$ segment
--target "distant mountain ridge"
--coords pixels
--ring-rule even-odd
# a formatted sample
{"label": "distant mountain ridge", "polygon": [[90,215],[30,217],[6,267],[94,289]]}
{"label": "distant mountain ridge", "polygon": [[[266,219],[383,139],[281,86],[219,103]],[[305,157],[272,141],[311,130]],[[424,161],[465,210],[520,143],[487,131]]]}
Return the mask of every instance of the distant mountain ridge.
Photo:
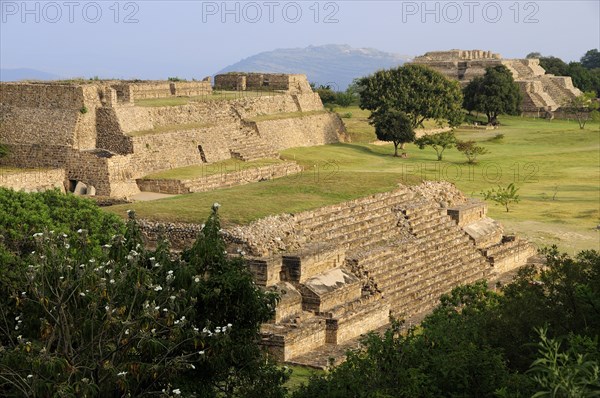
{"label": "distant mountain ridge", "polygon": [[232,65],[226,67],[217,73],[236,72],[302,73],[307,75],[310,82],[331,86],[336,90],[343,91],[356,78],[368,75],[378,70],[399,66],[413,58],[405,55],[390,53],[370,48],[353,48],[348,45],[328,44],[330,45],[312,46],[304,48],[280,49],[260,53],[244,59]]}
{"label": "distant mountain ridge", "polygon": [[26,68],[4,69],[0,69],[0,81],[9,82],[9,81],[30,80],[54,80],[62,78],[57,75],[50,73],[34,69]]}

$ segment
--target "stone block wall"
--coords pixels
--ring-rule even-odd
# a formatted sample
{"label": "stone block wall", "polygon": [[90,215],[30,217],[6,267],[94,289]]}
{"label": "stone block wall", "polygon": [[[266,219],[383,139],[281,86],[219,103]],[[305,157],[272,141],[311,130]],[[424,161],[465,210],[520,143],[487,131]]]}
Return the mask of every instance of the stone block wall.
{"label": "stone block wall", "polygon": [[65,169],[33,169],[17,171],[8,171],[0,168],[0,187],[10,188],[16,191],[34,192],[38,192],[51,189],[57,189],[65,193]]}
{"label": "stone block wall", "polygon": [[478,201],[473,201],[460,206],[453,207],[447,209],[447,214],[461,227],[466,225],[480,220],[487,215],[487,203]]}
{"label": "stone block wall", "polygon": [[298,173],[302,170],[300,166],[293,162],[287,162],[283,163],[264,166],[203,176],[193,179],[184,180],[172,179],[138,179],[137,184],[141,191],[153,192],[169,194],[183,194],[197,192],[203,192],[256,182],[265,181]]}
{"label": "stone block wall", "polygon": [[287,148],[303,146],[311,146],[334,143],[340,141],[340,136],[345,136],[345,128],[342,121],[336,114],[330,113],[284,119],[262,121],[256,123],[256,128],[260,136],[267,141],[278,150],[282,150]]}
{"label": "stone block wall", "polygon": [[287,91],[291,93],[313,92],[305,75],[297,74],[292,75],[288,74],[232,72],[215,76],[215,89],[220,90],[272,90]]}

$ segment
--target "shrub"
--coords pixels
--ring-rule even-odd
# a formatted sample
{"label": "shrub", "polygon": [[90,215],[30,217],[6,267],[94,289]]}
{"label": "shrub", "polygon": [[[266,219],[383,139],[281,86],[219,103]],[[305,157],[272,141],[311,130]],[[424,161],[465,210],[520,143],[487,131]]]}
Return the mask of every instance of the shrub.
{"label": "shrub", "polygon": [[467,161],[469,164],[473,164],[477,162],[477,156],[489,153],[487,149],[481,146],[476,145],[476,141],[457,141],[456,146],[457,150],[462,153],[467,157]]}
{"label": "shrub", "polygon": [[[264,359],[257,344],[259,326],[272,316],[276,301],[275,294],[262,291],[252,283],[251,275],[241,258],[232,259],[227,256],[220,231],[216,205],[194,246],[182,254],[173,254],[165,241],[160,241],[155,251],[144,247],[133,213],[122,231],[98,243],[92,241],[90,231],[84,229],[62,233],[38,223],[40,227],[32,237],[33,251],[18,252],[20,261],[12,267],[0,261],[0,369],[0,390],[3,396],[83,396],[96,397],[145,396],[226,396],[283,397],[286,374]],[[28,202],[25,193],[18,198]]]}
{"label": "shrub", "polygon": [[339,116],[342,118],[352,118],[353,114],[351,112],[347,112],[342,114]]}

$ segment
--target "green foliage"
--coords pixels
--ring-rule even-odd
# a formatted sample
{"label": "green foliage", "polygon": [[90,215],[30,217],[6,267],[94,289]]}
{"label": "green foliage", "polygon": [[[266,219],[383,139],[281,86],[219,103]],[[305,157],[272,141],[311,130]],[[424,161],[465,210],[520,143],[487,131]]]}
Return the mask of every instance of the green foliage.
{"label": "green foliage", "polygon": [[398,145],[405,143],[411,142],[415,139],[415,135],[410,118],[403,112],[395,110],[379,110],[372,114],[371,122],[375,127],[376,135],[379,140],[393,142],[395,151],[393,156],[398,157]]}
{"label": "green foliage", "polygon": [[379,71],[370,76],[362,78],[357,81],[357,89],[360,93],[360,108],[370,110],[374,115],[391,109],[408,115],[413,130],[421,126],[427,118],[440,122],[446,122],[451,126],[458,126],[462,121],[464,116],[461,107],[463,98],[458,82],[449,80],[440,73],[424,66],[418,65],[408,65],[392,69]]}
{"label": "green foliage", "polygon": [[82,114],[86,114],[88,112],[88,108],[86,106],[82,106],[84,107],[80,108],[80,113]]}
{"label": "green foliage", "polygon": [[597,361],[588,359],[588,354],[579,352],[573,345],[568,351],[561,351],[561,343],[556,339],[548,338],[546,327],[537,329],[540,340],[538,344],[538,358],[533,362],[529,371],[541,390],[535,393],[532,398],[558,397],[575,398],[588,398],[600,396],[600,367]]}
{"label": "green foliage", "polygon": [[356,98],[352,93],[348,92],[339,92],[335,94],[335,103],[340,106],[345,107],[347,107],[353,104]]}
{"label": "green foliage", "polygon": [[558,76],[567,76],[568,72],[568,65],[561,59],[557,57],[552,56],[540,57],[540,66],[545,70],[547,74],[552,74]]}
{"label": "green foliage", "polygon": [[352,118],[353,114],[351,112],[347,112],[340,115],[341,118],[348,118],[346,119]]}
{"label": "green foliage", "polygon": [[591,69],[600,68],[600,52],[596,49],[591,49],[586,52],[586,53],[581,59],[581,63],[583,67],[587,69]]}
{"label": "green foliage", "polygon": [[425,135],[415,140],[414,142],[420,149],[424,149],[425,147],[430,146],[436,151],[438,161],[443,160],[443,153],[445,149],[452,148],[455,143],[456,145],[456,138],[453,132],[449,131],[430,135]]}
{"label": "green foliage", "polygon": [[542,57],[542,54],[539,52],[532,52],[526,55],[527,60],[528,59],[538,59]]}
{"label": "green foliage", "polygon": [[177,76],[173,77],[168,77],[168,79],[167,80],[171,82],[184,82],[188,80],[186,79],[177,77]]}
{"label": "green foliage", "polygon": [[540,58],[540,65],[545,69],[547,74],[553,74],[559,76],[568,76],[572,78],[574,86],[585,92],[593,91],[599,94],[600,90],[600,68],[597,64],[597,50],[590,50],[581,58],[581,62],[571,62],[567,64],[559,58],[551,56]]}
{"label": "green foliage", "polygon": [[488,123],[493,125],[497,124],[498,115],[502,114],[517,115],[521,112],[520,108],[522,97],[519,87],[514,81],[512,73],[505,65],[499,65],[498,66],[486,68],[486,72],[484,76],[473,79],[464,89],[464,101],[463,106],[469,111],[475,110],[486,114],[488,119]]}
{"label": "green foliage", "polygon": [[492,189],[482,193],[485,200],[491,200],[505,207],[507,213],[509,210],[509,205],[512,203],[517,203],[520,201],[519,196],[517,193],[519,189],[513,184],[515,183],[511,183],[506,187],[502,187],[500,186],[496,189]]}
{"label": "green foliage", "polygon": [[[262,291],[252,283],[251,275],[241,258],[230,259],[224,250],[216,204],[194,246],[182,255],[171,253],[165,240],[158,243],[156,250],[146,250],[132,211],[127,226],[120,225],[117,233],[99,242],[95,240],[107,235],[92,231],[99,210],[88,214],[83,221],[92,228],[61,232],[49,229],[53,224],[67,225],[51,218],[45,222],[36,219],[38,230],[30,238],[21,236],[34,250],[22,250],[12,265],[0,261],[0,392],[2,396],[81,396],[96,397],[193,395],[204,397],[284,397],[283,385],[288,374],[263,359],[257,343],[259,325],[272,317],[277,298],[274,294]],[[50,197],[58,201],[51,209],[60,217],[65,213],[77,214],[89,206],[89,202],[76,199],[67,206],[55,191]],[[36,195],[14,193],[19,197],[7,202],[18,210],[18,202],[33,202],[44,211]],[[1,225],[4,231],[15,229],[2,214]],[[36,216],[20,215],[25,221]]]}
{"label": "green foliage", "polygon": [[470,140],[468,141],[457,141],[456,146],[457,150],[465,155],[469,164],[477,163],[477,156],[489,153],[489,151],[484,147],[476,145],[475,141]]}
{"label": "green foliage", "polygon": [[589,120],[596,120],[598,117],[598,111],[600,104],[595,100],[596,94],[593,92],[582,93],[581,95],[570,100],[568,104],[563,108],[574,115],[578,122],[580,129],[584,129]]}
{"label": "green foliage", "polygon": [[7,146],[1,143],[0,144],[0,158],[7,156],[9,154],[9,150]]}
{"label": "green foliage", "polygon": [[336,94],[329,85],[321,85],[315,88],[317,89],[315,90],[318,94],[323,104],[334,104],[336,99]]}

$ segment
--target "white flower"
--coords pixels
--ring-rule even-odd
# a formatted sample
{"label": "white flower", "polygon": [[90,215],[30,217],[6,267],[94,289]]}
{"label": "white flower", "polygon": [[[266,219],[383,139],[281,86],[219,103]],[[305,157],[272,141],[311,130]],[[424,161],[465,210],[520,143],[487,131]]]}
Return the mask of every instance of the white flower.
{"label": "white flower", "polygon": [[105,307],[106,312],[107,311],[111,310],[110,309],[110,308],[107,304]]}
{"label": "white flower", "polygon": [[83,297],[85,297],[85,293],[84,292],[80,292],[79,295]]}
{"label": "white flower", "polygon": [[150,257],[149,260],[151,261],[155,261],[155,257]]}
{"label": "white flower", "polygon": [[112,278],[109,282],[112,284],[116,283],[115,282],[114,278],[113,280]]}
{"label": "white flower", "polygon": [[229,322],[227,325],[228,328],[231,328],[232,326],[231,322],[230,324]]}
{"label": "white flower", "polygon": [[125,334],[125,335],[129,335],[129,329],[126,329]]}
{"label": "white flower", "polygon": [[172,269],[171,271],[170,269],[167,273],[170,275],[174,274],[173,273]]}
{"label": "white flower", "polygon": [[163,312],[168,312],[168,309],[167,308],[163,308]]}
{"label": "white flower", "polygon": [[200,278],[198,277],[197,277],[193,280],[197,283],[200,282]]}
{"label": "white flower", "polygon": [[33,378],[33,376],[34,375],[30,374],[28,375],[27,376],[28,380],[29,379]]}
{"label": "white flower", "polygon": [[81,234],[83,231],[84,230],[80,228],[81,229],[76,230],[78,231],[76,232]]}
{"label": "white flower", "polygon": [[67,243],[65,243],[65,248],[68,249],[70,248],[70,245]]}
{"label": "white flower", "polygon": [[158,311],[159,309],[160,311],[160,306],[157,306],[153,308]]}
{"label": "white flower", "polygon": [[199,351],[198,354],[200,355],[204,355],[205,353],[205,351],[203,350],[201,351]]}
{"label": "white flower", "polygon": [[158,262],[154,264],[154,267],[159,267],[162,265]]}
{"label": "white flower", "polygon": [[187,318],[184,316],[183,316],[181,317],[181,321],[183,321]]}
{"label": "white flower", "polygon": [[151,332],[153,335],[156,331],[156,330],[154,327],[152,330],[151,328]]}
{"label": "white flower", "polygon": [[178,389],[174,389],[172,392],[177,395],[180,395],[181,393],[182,392]]}
{"label": "white flower", "polygon": [[106,244],[102,246],[105,248],[110,248],[113,246],[109,244]]}
{"label": "white flower", "polygon": [[37,234],[36,232],[33,236],[34,238],[38,237],[43,236],[43,233],[39,232]]}
{"label": "white flower", "polygon": [[176,325],[180,323],[180,321],[179,320],[175,320],[174,323]]}
{"label": "white flower", "polygon": [[119,372],[117,375],[117,376],[121,376],[123,377],[128,373],[125,371],[121,371],[123,372]]}
{"label": "white flower", "polygon": [[170,296],[170,298],[169,296],[170,300],[175,300],[176,297],[174,296]]}
{"label": "white flower", "polygon": [[59,279],[62,280],[65,278],[62,276],[60,276]]}
{"label": "white flower", "polygon": [[163,289],[162,288],[160,285],[158,285],[155,287],[154,288],[155,291],[159,291]]}
{"label": "white flower", "polygon": [[80,268],[84,268],[85,266],[85,264],[80,264],[79,266]]}
{"label": "white flower", "polygon": [[189,368],[194,369],[196,369],[194,365],[193,364],[189,364]]}

